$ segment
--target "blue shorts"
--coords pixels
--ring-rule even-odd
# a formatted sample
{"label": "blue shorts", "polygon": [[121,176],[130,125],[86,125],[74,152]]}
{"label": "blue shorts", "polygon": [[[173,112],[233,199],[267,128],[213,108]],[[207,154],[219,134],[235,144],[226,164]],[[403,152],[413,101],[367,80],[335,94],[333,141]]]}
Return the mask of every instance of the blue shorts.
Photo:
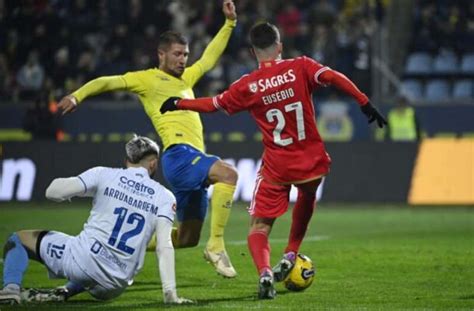
{"label": "blue shorts", "polygon": [[168,183],[169,183],[177,201],[177,218],[179,222],[193,219],[204,220],[207,212],[208,203],[207,190],[207,184],[208,174],[211,167],[219,158],[216,156],[206,154],[186,144],[178,144],[167,149],[163,154],[161,159],[163,175]]}

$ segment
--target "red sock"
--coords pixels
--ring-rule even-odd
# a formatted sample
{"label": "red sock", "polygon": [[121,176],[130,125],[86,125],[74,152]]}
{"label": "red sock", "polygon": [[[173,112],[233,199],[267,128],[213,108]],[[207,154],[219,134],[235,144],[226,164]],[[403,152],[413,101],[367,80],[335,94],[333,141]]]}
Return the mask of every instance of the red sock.
{"label": "red sock", "polygon": [[292,216],[292,221],[288,244],[285,250],[285,253],[292,251],[293,252],[298,253],[301,244],[306,232],[309,222],[311,219],[316,203],[315,196],[315,192],[311,192],[303,191],[299,188],[297,200],[293,209]]}
{"label": "red sock", "polygon": [[260,275],[264,270],[269,269],[271,270],[270,263],[270,246],[268,240],[268,236],[266,232],[258,230],[253,230],[255,231],[250,232],[248,236],[248,246],[252,256],[255,265],[259,274]]}

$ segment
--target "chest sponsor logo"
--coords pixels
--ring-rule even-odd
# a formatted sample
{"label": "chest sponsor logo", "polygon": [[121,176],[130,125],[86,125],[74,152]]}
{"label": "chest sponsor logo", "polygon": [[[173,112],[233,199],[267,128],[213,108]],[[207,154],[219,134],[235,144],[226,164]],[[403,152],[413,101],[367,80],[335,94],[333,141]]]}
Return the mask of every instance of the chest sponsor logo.
{"label": "chest sponsor logo", "polygon": [[129,179],[125,176],[121,176],[120,178],[120,182],[124,185],[125,185],[139,192],[145,193],[151,195],[155,194],[155,192],[153,188],[149,187],[142,183]]}
{"label": "chest sponsor logo", "polygon": [[296,76],[293,69],[289,69],[289,70],[282,74],[273,76],[268,78],[260,79],[257,82],[259,89],[257,89],[261,92],[283,85],[287,83],[296,81]]}

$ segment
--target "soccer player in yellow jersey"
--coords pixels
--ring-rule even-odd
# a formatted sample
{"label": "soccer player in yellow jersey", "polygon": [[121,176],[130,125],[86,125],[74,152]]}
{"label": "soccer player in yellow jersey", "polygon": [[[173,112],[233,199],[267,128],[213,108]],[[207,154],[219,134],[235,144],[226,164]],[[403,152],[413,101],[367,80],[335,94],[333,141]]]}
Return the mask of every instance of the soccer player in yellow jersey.
{"label": "soccer player in yellow jersey", "polygon": [[60,101],[58,107],[65,114],[73,112],[82,101],[90,96],[109,91],[124,90],[137,94],[148,116],[152,122],[162,141],[164,150],[161,160],[163,172],[177,200],[177,215],[178,225],[174,243],[177,248],[192,247],[198,245],[201,229],[208,207],[207,188],[209,184],[215,185],[211,200],[211,225],[210,236],[204,252],[205,258],[214,265],[218,273],[226,277],[235,277],[236,273],[225,250],[223,235],[229,216],[238,176],[235,168],[215,156],[206,154],[204,148],[202,124],[198,113],[189,111],[178,111],[162,115],[159,108],[168,97],[194,98],[193,87],[206,72],[213,68],[224,50],[235,26],[237,17],[233,0],[223,0],[223,12],[226,18],[225,23],[207,47],[200,59],[190,67],[186,67],[189,51],[188,42],[179,32],[167,31],[160,36],[158,47],[159,68],[133,72],[128,72],[123,75],[100,77],[89,82]]}

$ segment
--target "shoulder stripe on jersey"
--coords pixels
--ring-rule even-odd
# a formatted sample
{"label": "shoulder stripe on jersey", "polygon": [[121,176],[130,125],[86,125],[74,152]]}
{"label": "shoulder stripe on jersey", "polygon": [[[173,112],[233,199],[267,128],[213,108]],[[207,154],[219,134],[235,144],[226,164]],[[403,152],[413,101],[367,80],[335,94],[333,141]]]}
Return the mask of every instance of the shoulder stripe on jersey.
{"label": "shoulder stripe on jersey", "polygon": [[217,99],[215,95],[212,99],[213,104],[216,109],[221,110],[222,108],[217,101]]}
{"label": "shoulder stripe on jersey", "polygon": [[87,191],[88,189],[86,184],[83,179],[79,176],[77,176],[83,184],[85,189],[84,194],[88,192]]}
{"label": "shoulder stripe on jersey", "polygon": [[321,68],[315,73],[314,77],[315,81],[315,82],[323,86],[327,86],[319,81],[319,77],[322,73],[326,71],[330,70],[332,69],[326,66]]}
{"label": "shoulder stripe on jersey", "polygon": [[170,218],[164,215],[159,215],[156,217],[160,217],[168,219],[169,221],[173,223],[174,221]]}

